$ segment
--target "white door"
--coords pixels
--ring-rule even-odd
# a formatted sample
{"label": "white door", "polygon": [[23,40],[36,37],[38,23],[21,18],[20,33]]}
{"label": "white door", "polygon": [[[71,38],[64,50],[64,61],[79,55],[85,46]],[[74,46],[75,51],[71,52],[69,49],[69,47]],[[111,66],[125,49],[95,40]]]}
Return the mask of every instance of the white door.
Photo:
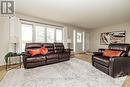
{"label": "white door", "polygon": [[82,53],[84,49],[84,42],[83,38],[84,40],[83,35],[84,33],[82,31],[78,31],[74,30],[73,34],[74,32],[74,39],[73,37],[74,41],[74,49],[75,53]]}
{"label": "white door", "polygon": [[76,51],[77,53],[81,53],[83,48],[82,47],[83,42],[82,39],[83,41],[82,37],[82,35],[83,37],[82,32],[77,32],[76,35]]}

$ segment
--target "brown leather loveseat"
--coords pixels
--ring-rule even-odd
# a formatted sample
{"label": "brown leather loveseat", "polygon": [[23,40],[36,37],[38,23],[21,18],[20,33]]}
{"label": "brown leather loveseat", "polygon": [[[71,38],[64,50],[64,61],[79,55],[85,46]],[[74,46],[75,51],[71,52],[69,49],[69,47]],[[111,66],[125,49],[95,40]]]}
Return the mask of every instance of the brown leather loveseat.
{"label": "brown leather loveseat", "polygon": [[[64,49],[64,47],[63,43],[26,43],[25,52],[25,54],[23,56],[23,60],[24,68],[31,68],[39,66],[44,65],[55,63],[56,63],[69,60],[70,58],[70,50],[68,49]],[[39,55],[31,56],[28,51],[30,49],[38,49],[43,47],[48,49],[48,53],[44,55],[39,54],[41,55]]]}
{"label": "brown leather loveseat", "polygon": [[92,57],[92,62],[93,66],[109,75],[113,77],[118,77],[126,75],[129,73],[130,73],[130,44],[110,44],[108,47],[108,49],[113,50],[119,50],[124,52],[118,57],[107,57],[103,56],[103,52],[94,52],[94,55]]}

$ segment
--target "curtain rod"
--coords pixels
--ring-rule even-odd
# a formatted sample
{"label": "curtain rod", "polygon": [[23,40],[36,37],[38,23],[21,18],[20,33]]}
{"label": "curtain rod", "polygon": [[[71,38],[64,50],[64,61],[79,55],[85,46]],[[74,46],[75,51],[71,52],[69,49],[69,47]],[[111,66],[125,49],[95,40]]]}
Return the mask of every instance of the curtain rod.
{"label": "curtain rod", "polygon": [[47,23],[43,23],[34,21],[23,19],[19,19],[22,21],[24,21],[36,23],[47,25],[59,27],[64,28],[63,26],[60,26]]}

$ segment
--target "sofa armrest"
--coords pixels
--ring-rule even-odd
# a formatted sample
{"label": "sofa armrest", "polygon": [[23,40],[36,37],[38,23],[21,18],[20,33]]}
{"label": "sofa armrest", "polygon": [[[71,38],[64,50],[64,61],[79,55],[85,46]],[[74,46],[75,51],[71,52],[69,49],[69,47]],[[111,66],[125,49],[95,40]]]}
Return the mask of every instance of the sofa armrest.
{"label": "sofa armrest", "polygon": [[64,52],[70,52],[70,49],[64,49]]}
{"label": "sofa armrest", "polygon": [[31,56],[28,51],[24,52],[23,51],[22,56],[25,58],[30,57]]}
{"label": "sofa armrest", "polygon": [[113,76],[111,77],[116,77],[123,76],[129,73],[130,73],[130,57],[118,57],[116,58],[110,58],[109,69],[109,75]]}
{"label": "sofa armrest", "polygon": [[64,49],[64,52],[71,53],[72,50],[73,52],[73,49]]}
{"label": "sofa armrest", "polygon": [[22,54],[23,58],[23,62],[24,68],[26,68],[27,62],[26,63],[27,59],[28,55],[29,56],[27,52],[25,52]]}

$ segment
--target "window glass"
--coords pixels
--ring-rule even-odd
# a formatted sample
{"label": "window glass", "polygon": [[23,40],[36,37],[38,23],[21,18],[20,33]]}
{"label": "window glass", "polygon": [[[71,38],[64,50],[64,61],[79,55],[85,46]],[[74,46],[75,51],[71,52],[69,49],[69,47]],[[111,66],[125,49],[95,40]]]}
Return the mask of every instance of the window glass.
{"label": "window glass", "polygon": [[25,49],[26,42],[27,43],[33,42],[32,41],[32,28],[33,30],[32,25],[26,24],[22,24],[22,51],[26,50]]}
{"label": "window glass", "polygon": [[64,31],[60,29],[56,29],[56,42],[62,42],[62,37],[63,39],[62,31]]}
{"label": "window glass", "polygon": [[53,43],[55,40],[55,36],[54,38],[55,33],[55,29],[53,28],[47,28],[47,42],[49,43]]}
{"label": "window glass", "polygon": [[40,26],[36,26],[36,42],[45,42],[45,27]]}

